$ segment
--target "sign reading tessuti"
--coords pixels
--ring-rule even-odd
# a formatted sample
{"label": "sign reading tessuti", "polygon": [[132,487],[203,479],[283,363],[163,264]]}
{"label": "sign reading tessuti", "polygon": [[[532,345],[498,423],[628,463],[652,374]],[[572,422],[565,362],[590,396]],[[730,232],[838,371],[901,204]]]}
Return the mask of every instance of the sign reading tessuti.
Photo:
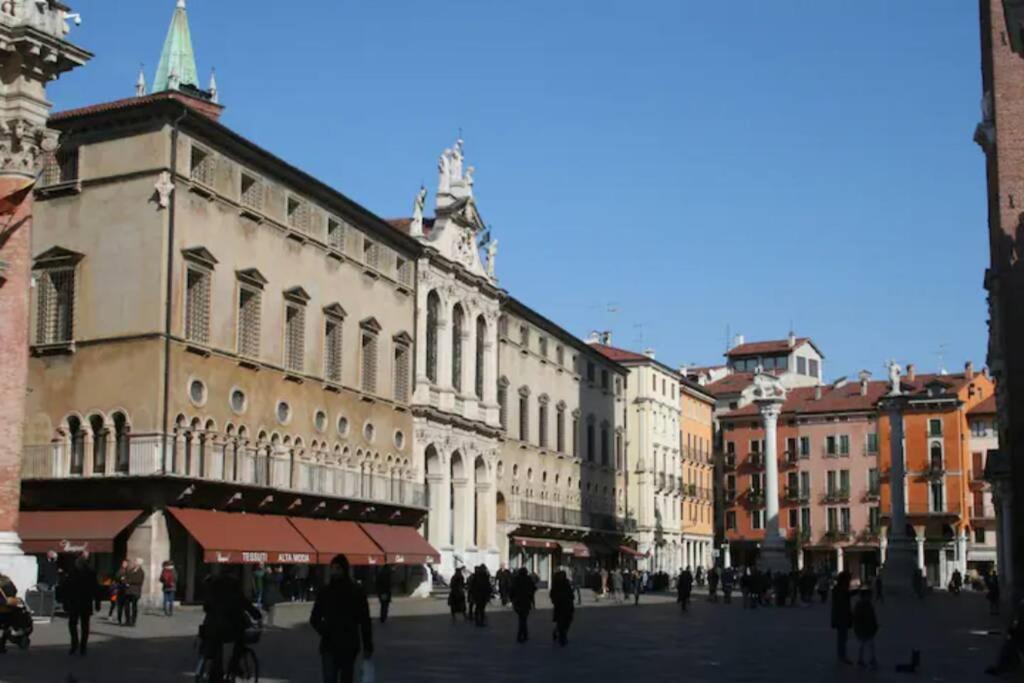
{"label": "sign reading tessuti", "polygon": [[259,563],[284,564],[313,564],[313,555],[308,553],[273,552],[253,551],[224,551],[216,550],[204,552],[204,560],[209,563],[230,564],[255,564]]}

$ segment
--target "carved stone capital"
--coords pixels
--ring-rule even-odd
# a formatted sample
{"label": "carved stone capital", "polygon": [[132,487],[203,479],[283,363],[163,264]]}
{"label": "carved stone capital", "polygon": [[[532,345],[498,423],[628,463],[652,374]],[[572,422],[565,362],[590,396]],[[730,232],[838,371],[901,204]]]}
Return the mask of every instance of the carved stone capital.
{"label": "carved stone capital", "polygon": [[22,175],[34,178],[43,167],[47,155],[57,149],[58,132],[20,118],[7,118],[0,121],[0,174],[11,175]]}

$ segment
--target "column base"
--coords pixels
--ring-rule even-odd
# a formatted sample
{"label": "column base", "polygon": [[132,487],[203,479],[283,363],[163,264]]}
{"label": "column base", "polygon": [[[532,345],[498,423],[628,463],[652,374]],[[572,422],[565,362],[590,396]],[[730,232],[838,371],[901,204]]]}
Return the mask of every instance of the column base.
{"label": "column base", "polygon": [[914,594],[914,577],[918,570],[916,543],[911,539],[905,538],[901,539],[890,539],[887,544],[886,559],[881,571],[885,596],[909,596]]}
{"label": "column base", "polygon": [[0,572],[9,577],[14,583],[19,595],[23,597],[26,591],[37,583],[38,575],[38,566],[37,559],[33,556],[25,555],[21,548],[21,541],[16,532],[0,532]]}
{"label": "column base", "polygon": [[778,572],[790,572],[792,568],[792,564],[786,551],[786,547],[784,542],[781,538],[774,542],[766,542],[762,544],[759,553],[758,564],[760,569],[770,571],[774,574]]}

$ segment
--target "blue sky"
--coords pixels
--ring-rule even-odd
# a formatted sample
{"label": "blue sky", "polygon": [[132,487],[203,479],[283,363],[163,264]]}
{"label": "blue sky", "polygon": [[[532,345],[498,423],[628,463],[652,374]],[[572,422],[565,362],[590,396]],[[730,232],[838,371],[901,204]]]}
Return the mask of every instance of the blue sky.
{"label": "blue sky", "polygon": [[[980,94],[977,4],[960,0],[893,2],[889,0],[748,2],[540,0],[498,3],[467,0],[261,2],[188,0],[193,39],[203,80],[215,66],[229,126],[385,217],[408,214],[421,181],[434,190],[436,158],[462,128],[481,212],[500,241],[498,272],[502,287],[576,334],[611,327],[617,346],[652,346],[667,364],[719,362],[728,330],[753,338],[783,338],[792,324],[798,334],[812,336],[826,354],[827,379],[867,368],[879,375],[889,356],[933,370],[942,352],[951,371],[970,358],[983,364],[987,336],[983,278],[987,248],[983,155],[972,141]],[[84,22],[71,36],[97,55],[91,64],[53,84],[49,94],[58,109],[131,95],[140,61],[151,82],[175,0],[135,2],[77,0]]]}

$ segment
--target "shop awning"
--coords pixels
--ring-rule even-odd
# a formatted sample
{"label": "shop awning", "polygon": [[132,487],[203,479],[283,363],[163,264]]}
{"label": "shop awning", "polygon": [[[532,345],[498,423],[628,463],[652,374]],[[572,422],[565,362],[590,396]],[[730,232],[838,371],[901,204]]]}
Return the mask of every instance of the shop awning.
{"label": "shop awning", "polygon": [[81,510],[20,512],[17,532],[22,540],[22,549],[28,553],[44,553],[50,551],[73,553],[87,551],[93,553],[113,552],[114,539],[140,516],[143,510]]}
{"label": "shop awning", "polygon": [[356,522],[290,517],[289,521],[316,551],[318,564],[329,564],[332,558],[339,554],[344,554],[351,565],[379,565],[385,563],[385,554],[370,538],[367,534]]}
{"label": "shop awning", "polygon": [[316,551],[284,516],[236,513],[169,507],[169,511],[186,529],[204,549],[204,561],[210,563],[247,564],[264,563],[279,564],[310,564],[316,561]]}
{"label": "shop awning", "polygon": [[360,523],[359,525],[385,554],[387,562],[393,564],[429,564],[440,561],[440,554],[412,527],[370,523]]}
{"label": "shop awning", "polygon": [[526,537],[512,537],[514,544],[521,547],[545,549],[554,550],[562,547],[558,541],[549,539],[542,539]]}
{"label": "shop awning", "polygon": [[591,556],[603,556],[614,555],[618,552],[616,547],[611,545],[600,539],[590,539],[585,542],[588,551]]}
{"label": "shop awning", "polygon": [[635,549],[628,546],[621,545],[617,547],[619,552],[625,555],[636,557],[646,557],[646,554],[638,551]]}
{"label": "shop awning", "polygon": [[571,555],[576,558],[584,559],[590,557],[591,553],[589,548],[581,543],[575,542],[566,542],[564,541],[559,544],[561,545],[563,554]]}

